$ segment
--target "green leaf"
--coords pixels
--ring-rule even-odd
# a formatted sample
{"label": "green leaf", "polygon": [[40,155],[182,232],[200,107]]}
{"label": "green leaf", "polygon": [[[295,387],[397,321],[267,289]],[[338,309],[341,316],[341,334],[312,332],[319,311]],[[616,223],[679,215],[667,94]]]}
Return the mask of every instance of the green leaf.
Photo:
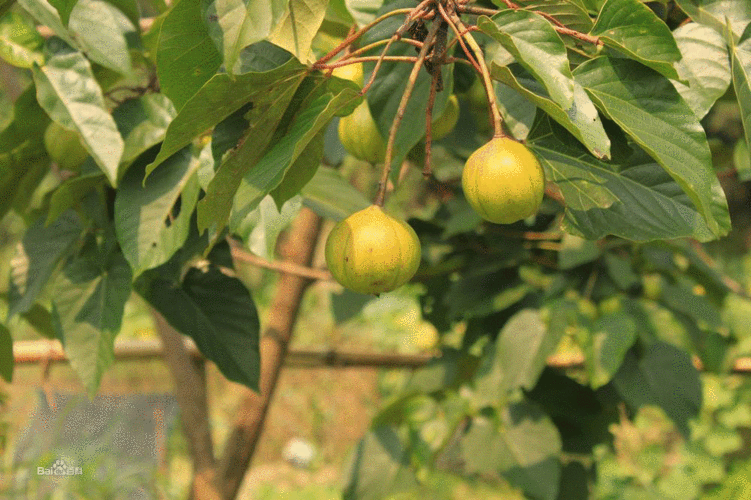
{"label": "green leaf", "polygon": [[177,110],[181,109],[217,71],[221,64],[221,57],[214,45],[201,16],[201,0],[180,0],[171,9],[162,22],[156,53],[156,66],[161,90],[172,102]]}
{"label": "green leaf", "polygon": [[324,151],[324,139],[325,129],[322,129],[310,142],[303,151],[289,168],[280,184],[270,192],[279,208],[288,200],[299,193],[304,186],[311,180],[320,166]]}
{"label": "green leaf", "polygon": [[336,114],[354,100],[358,98],[357,92],[348,87],[336,95],[327,93],[314,100],[303,110],[299,112],[294,122],[283,138],[269,149],[263,157],[243,178],[238,189],[229,226],[233,229],[247,214],[255,208],[263,197],[279,185],[288,170],[307,149],[309,144],[321,133]]}
{"label": "green leaf", "polygon": [[105,176],[100,172],[96,171],[91,173],[75,176],[64,181],[51,194],[45,225],[49,225],[65,212],[69,209],[73,208],[82,200],[84,196],[97,187],[103,185],[106,181]]}
{"label": "green leaf", "polygon": [[245,115],[244,120],[247,125],[235,147],[225,156],[206,191],[206,195],[198,205],[198,226],[200,231],[210,228],[214,235],[219,234],[226,225],[232,211],[234,197],[241,185],[244,177],[250,170],[255,168],[263,157],[293,98],[303,80],[299,75],[288,79],[284,85],[278,85],[274,82],[267,82],[264,87],[266,92],[257,96],[250,109]]}
{"label": "green leaf", "polygon": [[538,310],[524,309],[516,314],[506,322],[495,344],[495,359],[502,367],[504,374],[504,384],[508,390],[520,388],[531,390],[545,367],[548,356],[553,353],[561,338],[556,332],[549,332],[541,318]]}
{"label": "green leaf", "polygon": [[681,80],[688,82],[688,86],[676,81],[672,82],[685,101],[691,108],[699,119],[704,117],[717,99],[726,92],[731,80],[731,73],[728,58],[728,49],[722,36],[711,28],[695,23],[688,23],[676,29],[673,33],[674,37],[683,56],[681,60],[674,64]]}
{"label": "green leaf", "polygon": [[75,47],[76,43],[64,25],[63,25],[56,9],[45,0],[18,0],[18,4],[22,7],[37,20],[41,24],[51,29],[54,34],[63,40],[68,44]]}
{"label": "green leaf", "polygon": [[341,324],[357,316],[368,303],[375,299],[371,296],[354,292],[344,288],[341,293],[332,293],[331,300],[332,312],[337,325]]}
{"label": "green leaf", "polygon": [[30,310],[42,290],[61,262],[71,253],[83,230],[81,221],[77,214],[72,210],[63,214],[50,225],[46,227],[42,218],[38,219],[26,232],[21,243],[17,248],[16,253],[11,263],[11,273],[8,317],[10,318],[19,313],[24,313]]}
{"label": "green leaf", "polygon": [[289,0],[288,10],[280,20],[276,28],[269,38],[269,41],[287,50],[303,63],[308,64],[315,62],[315,57],[311,48],[313,40],[324,19],[329,0]]}
{"label": "green leaf", "polygon": [[6,326],[0,323],[0,375],[6,382],[11,383],[12,379],[14,365],[13,348],[13,341],[10,332]]}
{"label": "green leaf", "polygon": [[50,0],[49,4],[50,3],[57,11],[64,26],[68,26],[71,13],[74,8],[79,0]]}
{"label": "green leaf", "polygon": [[131,271],[121,252],[107,254],[95,248],[69,261],[55,280],[53,287],[53,324],[67,356],[91,397],[97,392],[103,372],[114,362],[114,338],[120,329],[125,305],[131,291]]}
{"label": "green leaf", "polygon": [[525,140],[533,124],[537,109],[534,103],[524,98],[521,94],[510,87],[499,82],[494,82],[497,104],[502,116],[504,124],[508,129],[513,137],[521,141]]}
{"label": "green leaf", "polygon": [[751,497],[751,461],[747,460],[731,474],[724,479],[719,487],[711,492],[702,497],[702,500],[736,500]]}
{"label": "green leaf", "polygon": [[38,303],[36,303],[25,313],[20,314],[26,322],[30,325],[42,336],[49,339],[55,339],[55,332],[52,323],[52,315],[46,308]]}
{"label": "green leaf", "polygon": [[532,11],[543,12],[553,17],[569,28],[585,33],[589,32],[593,26],[593,22],[588,13],[586,8],[583,3],[577,0],[521,0],[518,4],[522,6],[527,10]]}
{"label": "green leaf", "polygon": [[384,0],[344,0],[346,7],[350,14],[355,20],[358,26],[363,26],[374,20],[377,16],[384,3]]}
{"label": "green leaf", "polygon": [[565,218],[564,223],[566,231],[593,240],[612,234],[634,241],[648,241],[691,236],[706,242],[715,238],[689,198],[665,170],[645,155],[636,155],[632,163],[615,173],[611,165],[594,159],[582,147],[576,147],[573,140],[566,140],[563,130],[555,133],[549,128],[540,126],[529,146],[545,167],[547,180],[556,183],[566,201]]}
{"label": "green leaf", "polygon": [[549,22],[537,14],[520,10],[507,10],[493,16],[492,20],[486,17],[480,17],[477,24],[480,30],[492,37],[514,56],[515,60],[523,66],[543,85],[551,99],[563,109],[568,111],[574,103],[574,83],[569,64],[565,45]]}
{"label": "green leaf", "polygon": [[685,314],[691,318],[697,326],[707,328],[719,328],[722,324],[720,311],[707,297],[693,293],[690,282],[685,284],[679,282],[675,284],[664,283],[662,287],[661,301],[671,309],[678,312]]}
{"label": "green leaf", "polygon": [[535,406],[525,401],[505,406],[498,416],[499,423],[484,417],[473,417],[468,432],[461,438],[461,451],[467,473],[473,474],[495,474],[502,473],[511,484],[522,489],[527,496],[536,500],[553,500],[557,498],[561,467],[558,457],[561,451],[561,439],[553,422]]}
{"label": "green leaf", "polygon": [[[170,124],[163,144],[158,156],[147,168],[147,174],[151,173],[159,164],[190,143],[194,137],[214,126],[248,103],[258,100],[264,105],[274,102],[280,95],[288,95],[290,86],[296,88],[306,68],[292,58],[284,64],[272,70],[260,72],[251,72],[236,76],[233,80],[226,74],[218,74],[212,77],[184,103],[180,104],[168,93],[179,113]],[[274,109],[274,114],[280,116],[285,109]],[[187,0],[181,0],[180,5]]]}
{"label": "green leaf", "polygon": [[371,203],[363,194],[342,177],[338,171],[330,167],[321,166],[312,178],[301,191],[305,205],[321,216],[339,221],[358,211],[367,208]]}
{"label": "green leaf", "polygon": [[493,77],[513,89],[547,113],[554,120],[564,127],[592,153],[599,158],[610,158],[611,141],[605,131],[597,110],[582,86],[574,81],[574,100],[575,104],[570,110],[566,111],[559,105],[551,100],[542,86],[527,73],[520,70],[517,65],[506,67],[491,63],[491,73]]}
{"label": "green leaf", "polygon": [[[225,69],[232,74],[237,72],[236,65],[244,48],[255,43],[268,38],[289,12],[288,0],[251,1],[247,0],[208,0],[202,9],[202,21],[207,26],[208,32],[216,47],[222,55]],[[316,32],[318,27],[304,25],[305,31]],[[291,22],[288,33],[294,33],[293,28],[297,23]],[[300,32],[297,36],[300,42]],[[297,7],[304,7],[298,3]],[[306,33],[305,38],[310,35]]]}
{"label": "green leaf", "polygon": [[193,339],[203,355],[215,363],[225,377],[257,391],[260,371],[259,332],[259,320],[255,305],[248,291],[237,278],[229,277],[212,264],[205,270],[190,268],[182,281],[169,269],[173,266],[169,264],[146,273],[136,283],[137,291],[175,328]]}
{"label": "green leaf", "polygon": [[751,19],[751,4],[746,0],[675,0],[679,7],[694,21],[714,28],[717,32],[724,33],[727,25],[725,20],[729,20],[732,31],[736,37],[740,37],[746,27]]}
{"label": "green leaf", "polygon": [[0,19],[0,57],[11,65],[24,68],[31,68],[34,63],[42,65],[44,58],[41,50],[44,40],[36,30],[34,24],[24,16],[16,12],[9,12]]}
{"label": "green leaf", "polygon": [[101,89],[93,76],[89,62],[81,53],[59,45],[59,39],[48,42],[57,50],[42,67],[34,66],[33,71],[39,104],[53,120],[64,127],[78,131],[82,138],[85,148],[94,158],[113,186],[117,185],[118,167],[123,149],[123,141],[112,118],[105,105]]}
{"label": "green leaf", "polygon": [[585,364],[592,388],[596,389],[603,386],[609,382],[620,368],[627,353],[636,340],[637,334],[637,326],[635,322],[627,313],[620,311],[615,313],[602,315],[593,324],[586,348]]}
{"label": "green leaf", "polygon": [[724,320],[724,324],[728,325],[736,339],[743,340],[751,338],[751,300],[734,294],[728,294],[724,300],[722,315]]}
{"label": "green leaf", "polygon": [[126,37],[133,36],[138,33],[136,29],[127,17],[118,9],[104,0],[78,0],[70,15],[69,29],[79,43],[79,47],[87,56],[92,61],[125,75],[131,74],[133,70]]}
{"label": "green leaf", "polygon": [[627,354],[621,367],[613,380],[615,387],[629,405],[635,408],[647,405],[659,405],[685,436],[689,433],[689,420],[698,415],[702,401],[701,381],[688,353],[669,344],[656,342],[649,346],[640,358],[631,352]]}
{"label": "green leaf", "polygon": [[628,259],[623,259],[611,253],[606,253],[604,257],[604,262],[608,271],[608,275],[615,283],[618,288],[624,291],[628,291],[631,287],[640,284],[640,276],[636,274],[632,265]]}
{"label": "green leaf", "polygon": [[732,76],[733,84],[740,110],[743,125],[745,140],[747,147],[751,146],[751,39],[748,39],[737,46],[730,40],[730,49],[732,65]]}
{"label": "green leaf", "polygon": [[693,113],[667,79],[636,62],[600,57],[580,65],[575,72],[575,76],[602,110],[654,158],[676,181],[692,200],[704,218],[711,232],[718,237],[728,233],[730,224],[724,193],[713,170],[710,152],[704,131]]}
{"label": "green leaf", "polygon": [[113,111],[112,116],[124,141],[124,148],[121,163],[129,164],[145,151],[163,141],[168,127],[176,115],[175,108],[166,96],[162,94],[149,94],[136,99],[128,100]]}
{"label": "green leaf", "polygon": [[638,0],[607,0],[602,6],[595,24],[590,33],[599,37],[604,44],[649,67],[669,78],[678,79],[678,74],[672,64],[681,59],[681,53],[669,28],[648,6]]}
{"label": "green leaf", "polygon": [[134,276],[137,277],[146,270],[156,267],[168,261],[172,256],[185,242],[190,230],[191,217],[198,198],[200,189],[196,173],[199,163],[188,147],[173,155],[158,171],[143,181],[143,167],[135,164],[124,176],[121,187],[116,194],[114,219],[117,237],[125,257],[132,267]]}
{"label": "green leaf", "polygon": [[418,486],[417,480],[414,473],[410,467],[408,450],[402,439],[393,427],[380,426],[367,432],[353,452],[344,475],[345,480],[342,496],[343,500],[380,500],[386,495],[409,490]]}

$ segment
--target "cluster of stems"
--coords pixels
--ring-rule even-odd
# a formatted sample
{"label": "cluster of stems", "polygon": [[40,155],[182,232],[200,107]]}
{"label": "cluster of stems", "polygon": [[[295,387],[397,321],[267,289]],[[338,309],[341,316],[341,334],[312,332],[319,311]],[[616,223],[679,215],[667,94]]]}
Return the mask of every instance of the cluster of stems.
{"label": "cluster of stems", "polygon": [[[415,87],[420,70],[424,67],[432,77],[429,97],[426,109],[426,128],[425,157],[423,175],[428,178],[431,174],[432,120],[435,98],[442,85],[441,67],[446,64],[459,63],[471,65],[479,75],[485,89],[494,137],[504,137],[501,115],[496,100],[494,88],[482,49],[471,33],[476,30],[476,26],[464,24],[460,16],[464,14],[480,16],[493,16],[500,11],[468,5],[470,0],[422,0],[413,8],[397,9],[384,14],[358,29],[353,29],[341,43],[313,65],[311,70],[330,70],[347,65],[375,61],[375,67],[359,93],[364,96],[373,84],[383,62],[405,62],[413,65],[389,133],[382,175],[374,204],[383,206],[394,154],[396,135]],[[390,38],[376,41],[352,51],[353,44],[376,25],[394,16],[405,16],[405,20]],[[552,16],[544,12],[534,11],[550,21],[558,32],[595,45],[602,43],[598,38],[568,28]],[[387,53],[392,45],[397,42],[412,45],[418,50],[418,56],[392,56]],[[449,55],[458,43],[465,57],[454,57]],[[423,27],[420,36],[406,37],[415,26]],[[503,0],[508,8],[517,9],[522,8],[510,0]],[[380,55],[365,55],[376,49],[381,49]],[[335,61],[329,62],[342,52],[345,54]],[[448,42],[449,31],[454,38]],[[424,29],[425,23],[430,23],[430,28]]]}

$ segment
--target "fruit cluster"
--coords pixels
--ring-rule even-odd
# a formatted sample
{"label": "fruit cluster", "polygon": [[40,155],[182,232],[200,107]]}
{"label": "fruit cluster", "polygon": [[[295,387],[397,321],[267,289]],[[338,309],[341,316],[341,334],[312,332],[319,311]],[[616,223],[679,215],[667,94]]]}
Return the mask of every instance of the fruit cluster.
{"label": "fruit cluster", "polygon": [[[419,268],[421,252],[420,242],[414,230],[405,222],[386,214],[380,206],[373,205],[340,221],[331,232],[326,243],[326,262],[334,278],[345,287],[357,292],[368,294],[378,294],[394,290],[410,280]],[[494,137],[467,158],[462,177],[462,186],[467,201],[482,218],[493,223],[510,224],[529,217],[538,211],[544,194],[545,178],[541,165],[526,146],[508,137]],[[370,112],[367,101],[363,101],[352,113],[340,120],[338,130],[340,141],[351,156],[372,163],[384,162],[386,144]],[[432,125],[433,138],[439,139],[448,135],[456,125],[459,117],[459,103],[456,96],[452,94],[443,113]],[[332,74],[339,77],[349,79],[362,86],[363,70],[359,63],[339,68]]]}

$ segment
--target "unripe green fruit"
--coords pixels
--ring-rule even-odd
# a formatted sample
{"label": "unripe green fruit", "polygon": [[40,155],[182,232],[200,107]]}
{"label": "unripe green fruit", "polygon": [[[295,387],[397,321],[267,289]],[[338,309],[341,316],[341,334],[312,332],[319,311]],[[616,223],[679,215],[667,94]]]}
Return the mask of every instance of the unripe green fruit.
{"label": "unripe green fruit", "polygon": [[458,98],[453,93],[449,98],[442,114],[437,119],[433,121],[431,133],[433,140],[439,140],[445,137],[451,133],[458,122],[460,110]]}
{"label": "unripe green fruit", "polygon": [[325,256],[328,267],[334,278],[346,288],[364,294],[379,294],[393,290],[403,285],[413,277],[419,266],[421,255],[421,245],[416,233],[408,224],[387,214],[376,204],[355,213],[336,224],[329,235],[325,246]]}
{"label": "unripe green fruit", "polygon": [[63,170],[73,170],[80,166],[89,155],[81,142],[80,136],[77,132],[69,130],[53,121],[46,129],[43,137],[45,148],[53,161]]}
{"label": "unripe green fruit", "polygon": [[364,81],[364,71],[362,63],[356,63],[338,67],[332,71],[332,75],[344,79],[352,81],[362,88]]}
{"label": "unripe green fruit", "polygon": [[351,114],[340,119],[338,127],[339,139],[344,147],[350,154],[359,159],[374,164],[384,162],[386,150],[386,143],[381,135],[371,114],[367,101],[363,101]]}
{"label": "unripe green fruit", "polygon": [[526,218],[537,212],[543,199],[545,184],[544,171],[535,157],[526,146],[508,137],[501,137],[492,139],[473,153],[468,159],[463,170],[462,185],[466,199],[475,211],[484,219],[498,224],[510,224]]}

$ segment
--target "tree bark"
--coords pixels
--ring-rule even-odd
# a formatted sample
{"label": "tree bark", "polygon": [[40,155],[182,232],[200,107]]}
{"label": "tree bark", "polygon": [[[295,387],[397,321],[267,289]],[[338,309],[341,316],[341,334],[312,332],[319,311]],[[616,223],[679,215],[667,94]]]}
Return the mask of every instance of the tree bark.
{"label": "tree bark", "polygon": [[175,386],[174,390],[180,411],[183,430],[189,444],[194,468],[193,483],[190,498],[197,500],[221,500],[220,492],[215,485],[216,467],[209,424],[204,360],[196,360],[186,348],[181,334],[172,327],[157,311],[153,310],[156,328],[163,342],[163,355],[171,371]]}
{"label": "tree bark", "polygon": [[[304,291],[313,280],[299,275],[282,273],[277,282],[260,347],[261,369],[258,394],[249,390],[242,402],[217,469],[216,484],[225,500],[231,500],[236,497],[245,474],[250,464],[262,430],[264,422],[290,342]],[[320,217],[304,207],[281,243],[280,252],[282,261],[309,267],[316,245],[320,228]]]}

